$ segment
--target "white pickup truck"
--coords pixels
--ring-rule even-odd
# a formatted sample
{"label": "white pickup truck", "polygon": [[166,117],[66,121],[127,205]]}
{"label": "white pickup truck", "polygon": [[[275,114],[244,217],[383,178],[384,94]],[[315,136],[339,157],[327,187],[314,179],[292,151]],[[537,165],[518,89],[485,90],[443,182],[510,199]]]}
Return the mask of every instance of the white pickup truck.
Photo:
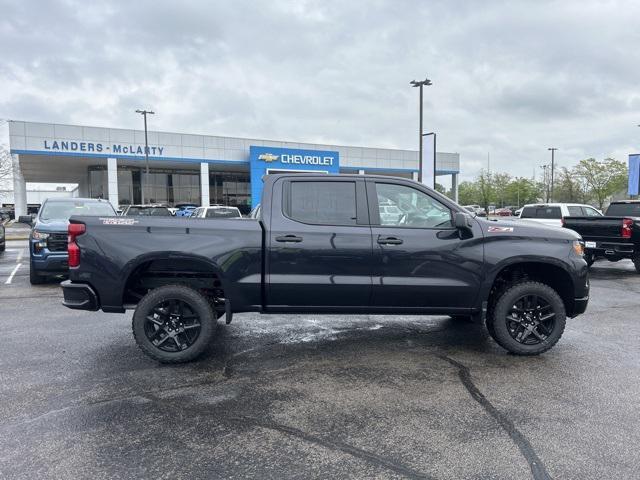
{"label": "white pickup truck", "polygon": [[521,212],[519,218],[551,226],[562,227],[562,219],[566,217],[575,216],[603,216],[602,212],[589,205],[568,203],[545,203],[541,204],[528,204],[523,207]]}

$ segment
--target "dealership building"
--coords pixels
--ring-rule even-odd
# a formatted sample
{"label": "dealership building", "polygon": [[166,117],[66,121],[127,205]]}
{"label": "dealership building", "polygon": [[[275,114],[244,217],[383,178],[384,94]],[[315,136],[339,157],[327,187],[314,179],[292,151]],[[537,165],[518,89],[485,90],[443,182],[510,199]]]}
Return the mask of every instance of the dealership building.
{"label": "dealership building", "polygon": [[[10,149],[14,167],[14,201],[17,215],[26,214],[26,182],[78,184],[78,196],[107,199],[116,207],[127,204],[162,203],[171,206],[182,203],[235,205],[246,212],[259,203],[265,174],[285,172],[310,172],[389,175],[418,179],[418,151],[367,147],[334,145],[244,138],[148,131],[149,175],[146,174],[144,131],[138,130],[16,121],[9,121]],[[450,175],[453,194],[457,197],[459,154],[436,152],[436,176]]]}

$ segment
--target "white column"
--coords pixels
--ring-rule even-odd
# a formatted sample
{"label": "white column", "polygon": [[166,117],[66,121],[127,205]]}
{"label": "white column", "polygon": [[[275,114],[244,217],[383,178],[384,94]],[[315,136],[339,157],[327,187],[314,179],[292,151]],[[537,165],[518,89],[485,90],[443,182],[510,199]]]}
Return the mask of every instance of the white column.
{"label": "white column", "polygon": [[26,183],[21,171],[19,156],[16,154],[12,154],[12,161],[14,197],[15,219],[17,220],[19,216],[27,215],[27,204]]}
{"label": "white column", "polygon": [[419,176],[419,172],[415,171],[413,172],[412,173],[412,178],[413,180],[418,181]]}
{"label": "white column", "polygon": [[210,202],[209,187],[209,164],[202,161],[201,166],[201,172],[200,176],[201,184],[201,206],[209,206]]}
{"label": "white column", "polygon": [[451,188],[453,200],[458,203],[458,174],[454,173],[455,174],[451,174],[452,180],[451,178],[451,183],[452,187]]}
{"label": "white column", "polygon": [[108,198],[114,209],[118,209],[119,205],[118,190],[117,163],[117,158],[107,158],[108,168]]}

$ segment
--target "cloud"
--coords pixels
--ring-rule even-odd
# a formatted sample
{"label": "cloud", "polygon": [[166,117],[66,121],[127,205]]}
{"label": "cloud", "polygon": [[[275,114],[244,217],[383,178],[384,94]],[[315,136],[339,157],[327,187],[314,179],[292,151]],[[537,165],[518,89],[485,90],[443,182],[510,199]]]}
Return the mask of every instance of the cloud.
{"label": "cloud", "polygon": [[23,2],[0,0],[0,117],[121,127],[138,127],[140,120],[132,111],[144,106],[156,110],[151,126],[161,130],[372,146],[417,148],[417,92],[407,82],[427,75],[435,83],[425,91],[425,129],[438,131],[439,150],[460,152],[464,178],[473,177],[485,164],[490,151],[492,168],[530,177],[532,170],[548,160],[547,146],[557,146],[560,165],[570,165],[585,157],[623,156],[640,142],[637,113],[640,100],[636,85],[640,74],[640,31],[636,25],[640,4],[630,1],[505,2],[376,0],[365,2],[324,1],[214,2],[109,1],[104,3],[75,1]]}

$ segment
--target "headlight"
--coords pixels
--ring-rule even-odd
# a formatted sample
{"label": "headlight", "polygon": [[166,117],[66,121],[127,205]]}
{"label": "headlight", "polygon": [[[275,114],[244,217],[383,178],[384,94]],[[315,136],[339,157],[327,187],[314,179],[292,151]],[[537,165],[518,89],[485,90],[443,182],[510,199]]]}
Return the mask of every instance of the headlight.
{"label": "headlight", "polygon": [[580,240],[574,240],[573,243],[573,249],[576,254],[580,256],[584,256],[584,242]]}
{"label": "headlight", "polygon": [[36,240],[45,240],[51,235],[48,233],[42,232],[35,230],[32,233],[32,238]]}

